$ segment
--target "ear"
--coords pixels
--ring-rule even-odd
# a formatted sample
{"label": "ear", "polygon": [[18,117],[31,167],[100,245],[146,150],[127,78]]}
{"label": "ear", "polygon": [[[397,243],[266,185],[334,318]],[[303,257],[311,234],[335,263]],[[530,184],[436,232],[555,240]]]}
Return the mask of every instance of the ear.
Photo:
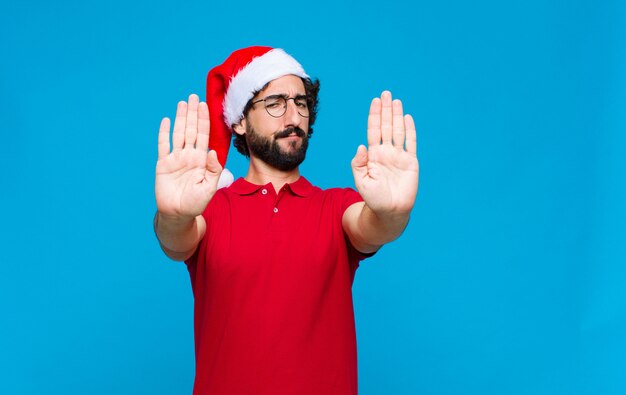
{"label": "ear", "polygon": [[232,127],[233,131],[239,135],[244,135],[246,130],[246,120],[244,117],[238,124],[234,124]]}

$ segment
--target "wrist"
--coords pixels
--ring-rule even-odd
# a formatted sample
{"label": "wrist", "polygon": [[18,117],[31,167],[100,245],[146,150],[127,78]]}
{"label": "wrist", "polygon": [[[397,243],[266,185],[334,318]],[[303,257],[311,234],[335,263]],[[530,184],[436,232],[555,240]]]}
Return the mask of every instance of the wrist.
{"label": "wrist", "polygon": [[377,220],[384,223],[390,222],[392,223],[397,222],[401,222],[408,219],[412,210],[412,207],[408,209],[399,209],[395,210],[385,209],[374,209],[369,206],[366,203],[362,209],[367,212]]}

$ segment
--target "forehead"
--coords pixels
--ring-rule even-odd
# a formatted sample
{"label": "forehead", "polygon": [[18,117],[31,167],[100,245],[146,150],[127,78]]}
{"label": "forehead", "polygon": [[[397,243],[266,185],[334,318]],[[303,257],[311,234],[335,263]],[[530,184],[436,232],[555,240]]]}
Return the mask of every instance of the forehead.
{"label": "forehead", "polygon": [[273,80],[268,84],[266,88],[262,90],[259,94],[265,95],[284,94],[289,96],[302,95],[306,94],[305,90],[304,85],[300,77],[293,75],[287,75]]}

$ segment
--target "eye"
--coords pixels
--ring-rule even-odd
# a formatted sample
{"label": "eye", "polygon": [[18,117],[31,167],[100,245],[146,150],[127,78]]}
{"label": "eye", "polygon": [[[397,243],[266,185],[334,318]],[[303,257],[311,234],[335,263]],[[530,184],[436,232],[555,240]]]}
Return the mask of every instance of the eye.
{"label": "eye", "polygon": [[278,108],[282,106],[282,100],[281,100],[278,98],[272,98],[270,99],[266,99],[265,102],[265,106],[270,109],[273,109]]}
{"label": "eye", "polygon": [[308,106],[306,99],[297,99],[293,101],[295,102],[295,103],[298,108],[307,108]]}

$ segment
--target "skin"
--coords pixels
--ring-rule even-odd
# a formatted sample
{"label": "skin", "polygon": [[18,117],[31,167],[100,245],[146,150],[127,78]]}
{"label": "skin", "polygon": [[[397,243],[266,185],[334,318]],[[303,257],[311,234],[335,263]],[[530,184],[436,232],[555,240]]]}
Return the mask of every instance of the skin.
{"label": "skin", "polygon": [[155,192],[157,205],[157,213],[155,217],[155,231],[165,253],[173,260],[185,260],[193,254],[206,229],[206,224],[201,214],[217,190],[217,183],[222,170],[215,151],[207,152],[208,148],[210,126],[208,108],[205,102],[200,103],[197,95],[191,94],[187,103],[183,101],[178,103],[172,138],[172,150],[169,143],[170,120],[164,117],[161,122],[158,143],[158,159],[156,167]]}
{"label": "skin", "polygon": [[[275,118],[269,115],[261,103],[257,103],[250,111],[247,118],[243,120],[233,128],[235,133],[242,135],[246,133],[246,125],[249,121],[257,133],[263,136],[273,138],[273,134],[291,127],[301,127],[308,135],[308,119],[299,115],[293,100],[288,100],[286,112],[281,118]],[[281,171],[270,166],[256,157],[251,152],[249,169],[245,179],[253,184],[264,185],[271,182],[277,192],[286,183],[292,183],[301,176],[298,168],[288,172]],[[304,86],[300,78],[292,75],[288,75],[272,81],[265,89],[259,93],[255,99],[277,94],[287,94],[289,98],[305,94]],[[296,136],[278,139],[278,144],[282,151],[287,153],[302,145],[302,139]]]}
{"label": "skin", "polygon": [[351,163],[356,188],[364,201],[354,204],[347,209],[343,217],[343,226],[353,245],[361,252],[374,252],[383,245],[399,237],[407,225],[410,213],[414,205],[418,188],[419,166],[416,154],[416,131],[413,119],[410,115],[404,115],[401,100],[392,100],[391,92],[385,90],[379,98],[374,98],[371,103],[368,119],[368,147],[360,145]]}
{"label": "skin", "polygon": [[[364,201],[351,205],[344,214],[342,220],[344,229],[354,247],[364,253],[374,252],[383,245],[399,237],[407,225],[417,195],[419,166],[416,154],[416,129],[411,115],[404,115],[401,100],[393,100],[390,91],[383,91],[381,97],[372,99],[368,119],[368,146],[360,145],[351,163],[356,187]],[[191,94],[187,103],[181,100],[178,105],[172,138],[172,148],[169,142],[170,120],[164,117],[160,126],[155,188],[158,212],[155,217],[155,230],[164,252],[173,260],[185,260],[193,254],[206,229],[206,224],[201,214],[217,190],[217,183],[222,170],[214,151],[207,152],[210,130],[207,103],[199,103],[197,95]],[[246,134],[246,123],[250,122],[256,132],[270,138],[277,132],[292,126],[299,127],[308,133],[308,119],[299,115],[293,102],[289,99],[286,113],[280,118],[271,117],[260,102],[253,107],[246,118],[233,127],[235,133]],[[246,180],[257,185],[271,183],[277,191],[286,183],[292,183],[300,177],[299,169],[283,171],[273,168],[251,154]],[[291,97],[306,93],[299,77],[289,75],[273,80],[254,100],[275,94],[285,94]],[[303,143],[297,135],[277,140],[281,149],[286,152]]]}

